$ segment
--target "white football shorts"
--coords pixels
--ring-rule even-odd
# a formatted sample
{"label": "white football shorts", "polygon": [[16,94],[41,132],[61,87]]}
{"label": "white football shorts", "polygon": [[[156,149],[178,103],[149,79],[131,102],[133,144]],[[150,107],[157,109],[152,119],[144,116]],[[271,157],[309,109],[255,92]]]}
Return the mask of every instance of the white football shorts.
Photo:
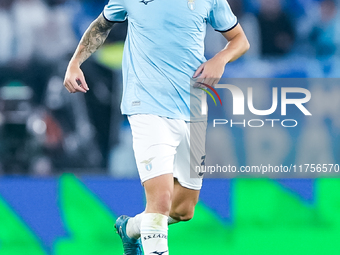
{"label": "white football shorts", "polygon": [[205,156],[205,145],[206,129],[207,125],[206,121],[198,122],[187,122],[183,120],[166,118],[150,114],[138,114],[128,116],[133,136],[133,147],[138,170],[142,183],[148,180],[161,175],[172,173],[174,178],[184,187],[195,190],[200,190],[202,185],[202,177],[198,172],[194,171],[199,167],[204,164]]}

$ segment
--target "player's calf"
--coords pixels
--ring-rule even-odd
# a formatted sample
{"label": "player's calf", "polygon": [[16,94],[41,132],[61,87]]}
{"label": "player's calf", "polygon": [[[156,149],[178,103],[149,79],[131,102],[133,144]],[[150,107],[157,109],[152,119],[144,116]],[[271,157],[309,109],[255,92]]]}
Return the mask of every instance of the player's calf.
{"label": "player's calf", "polygon": [[178,221],[187,221],[193,218],[194,214],[195,207],[198,201],[199,194],[200,190],[195,190],[184,187],[175,179],[174,192],[170,213],[170,217]]}

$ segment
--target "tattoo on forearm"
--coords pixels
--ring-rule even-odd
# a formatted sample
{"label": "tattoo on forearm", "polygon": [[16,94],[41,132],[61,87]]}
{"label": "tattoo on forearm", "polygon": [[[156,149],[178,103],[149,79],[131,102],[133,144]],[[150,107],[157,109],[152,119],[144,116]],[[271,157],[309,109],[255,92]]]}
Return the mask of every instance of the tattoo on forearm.
{"label": "tattoo on forearm", "polygon": [[104,43],[114,23],[107,21],[101,14],[89,27],[84,34],[79,44],[78,50],[77,50],[76,54],[76,58],[80,59],[79,60],[80,65],[81,64]]}

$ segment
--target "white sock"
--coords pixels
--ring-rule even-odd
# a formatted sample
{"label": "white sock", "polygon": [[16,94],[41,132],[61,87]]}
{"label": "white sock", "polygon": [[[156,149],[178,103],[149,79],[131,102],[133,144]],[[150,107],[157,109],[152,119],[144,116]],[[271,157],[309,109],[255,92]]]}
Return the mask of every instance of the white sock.
{"label": "white sock", "polygon": [[178,220],[174,219],[173,218],[169,216],[168,219],[168,225],[174,224],[180,222]]}
{"label": "white sock", "polygon": [[[131,238],[137,239],[140,238],[140,230],[142,218],[144,214],[144,212],[143,212],[139,214],[138,214],[134,217],[129,219],[129,220],[126,227],[127,235]],[[168,225],[171,225],[179,222],[181,222],[169,216],[168,219]]]}
{"label": "white sock", "polygon": [[142,213],[138,214],[134,217],[129,219],[127,224],[126,229],[127,235],[131,238],[137,239],[140,238],[140,231],[141,223],[144,213],[143,211]]}
{"label": "white sock", "polygon": [[164,215],[156,213],[145,213],[142,218],[141,227],[141,237],[144,253],[146,255],[151,255],[158,254],[167,255],[169,254],[168,249],[168,244],[167,240],[168,232],[168,217]]}

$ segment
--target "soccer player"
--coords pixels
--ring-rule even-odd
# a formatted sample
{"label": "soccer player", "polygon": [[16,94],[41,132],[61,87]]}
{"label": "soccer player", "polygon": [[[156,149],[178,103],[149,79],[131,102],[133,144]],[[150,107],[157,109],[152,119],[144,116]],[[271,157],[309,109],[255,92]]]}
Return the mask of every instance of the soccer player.
{"label": "soccer player", "polygon": [[[139,174],[145,190],[147,203],[145,211],[132,218],[125,216],[118,217],[115,227],[122,240],[125,255],[135,255],[142,254],[142,245],[145,254],[169,254],[167,239],[169,224],[190,220],[193,216],[202,183],[199,173],[192,177],[192,166],[204,164],[205,148],[206,116],[201,116],[199,107],[202,90],[192,86],[192,77],[210,85],[216,84],[224,72],[226,64],[237,59],[248,50],[249,44],[243,31],[226,0],[110,0],[103,12],[90,26],[84,34],[67,68],[64,84],[69,92],[85,92],[89,89],[80,67],[83,62],[102,45],[114,24],[128,20],[128,32],[124,47],[123,66],[123,93],[121,107],[122,113],[127,115],[132,129],[134,151]],[[204,57],[204,40],[207,22],[211,24],[214,29],[222,33],[228,42],[225,48],[208,61]],[[202,135],[190,144],[190,137],[194,133]]]}

